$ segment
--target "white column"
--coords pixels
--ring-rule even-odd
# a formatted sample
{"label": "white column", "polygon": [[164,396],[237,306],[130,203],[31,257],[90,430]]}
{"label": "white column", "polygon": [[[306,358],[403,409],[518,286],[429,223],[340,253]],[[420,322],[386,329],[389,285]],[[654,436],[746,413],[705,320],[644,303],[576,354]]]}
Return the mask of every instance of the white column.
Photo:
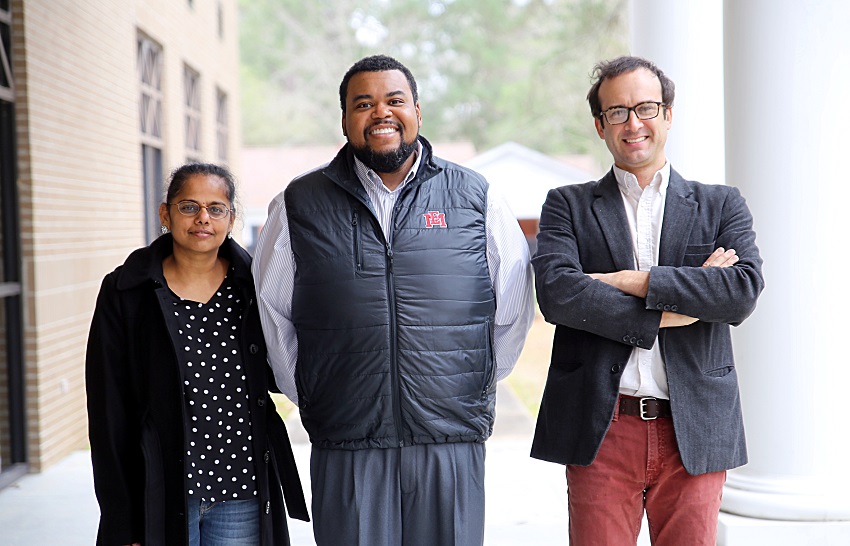
{"label": "white column", "polygon": [[675,82],[676,90],[673,113],[673,122],[666,148],[666,154],[673,167],[686,178],[707,183],[724,183],[723,106],[724,102],[723,87],[722,0],[685,1],[681,0],[631,0],[630,5],[631,53],[652,60]]}
{"label": "white column", "polygon": [[843,0],[804,2],[797,0],[731,0],[724,3],[727,181],[743,190],[754,216],[767,286],[754,315],[733,333],[750,457],[750,464],[730,472],[721,509],[745,518],[728,517],[724,544],[850,544],[850,430],[847,407],[850,396],[850,293],[845,286],[850,241],[850,211],[847,207],[850,184],[850,31],[850,3]]}

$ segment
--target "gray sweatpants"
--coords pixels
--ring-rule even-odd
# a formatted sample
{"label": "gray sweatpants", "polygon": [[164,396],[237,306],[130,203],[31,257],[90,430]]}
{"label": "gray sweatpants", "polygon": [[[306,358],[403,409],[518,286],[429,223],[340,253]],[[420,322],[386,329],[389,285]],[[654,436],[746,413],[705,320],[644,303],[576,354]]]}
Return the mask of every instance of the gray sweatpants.
{"label": "gray sweatpants", "polygon": [[454,443],[383,449],[343,450],[313,448],[311,458],[311,481],[314,537],[318,546],[482,546],[484,533],[484,475],[485,447],[483,443]]}

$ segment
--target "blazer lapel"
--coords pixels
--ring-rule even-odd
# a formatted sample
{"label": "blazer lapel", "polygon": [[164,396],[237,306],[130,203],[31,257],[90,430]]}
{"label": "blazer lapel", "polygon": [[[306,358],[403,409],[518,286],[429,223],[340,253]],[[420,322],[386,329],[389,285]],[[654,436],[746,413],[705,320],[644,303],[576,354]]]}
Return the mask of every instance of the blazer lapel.
{"label": "blazer lapel", "polygon": [[682,266],[689,236],[698,212],[698,203],[691,198],[692,191],[683,178],[671,168],[670,173],[670,179],[667,191],[660,244],[659,255],[659,265]]}
{"label": "blazer lapel", "polygon": [[614,262],[615,270],[635,270],[634,253],[631,234],[625,213],[623,199],[617,184],[616,179],[612,170],[598,182],[595,192],[595,197],[592,207]]}

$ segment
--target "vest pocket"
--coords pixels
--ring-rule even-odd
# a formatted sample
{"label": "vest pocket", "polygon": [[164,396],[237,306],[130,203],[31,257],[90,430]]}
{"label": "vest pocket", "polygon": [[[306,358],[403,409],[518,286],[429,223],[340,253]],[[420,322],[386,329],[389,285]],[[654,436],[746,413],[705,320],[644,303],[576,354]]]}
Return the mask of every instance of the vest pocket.
{"label": "vest pocket", "polygon": [[485,329],[486,343],[486,360],[484,370],[484,383],[481,394],[482,398],[486,397],[488,393],[491,389],[495,381],[496,369],[493,346],[493,335],[491,322],[487,320],[484,325]]}
{"label": "vest pocket", "polygon": [[359,214],[357,210],[353,210],[352,213],[352,224],[353,246],[353,254],[355,269],[358,272],[362,271],[363,263],[361,239],[361,231]]}

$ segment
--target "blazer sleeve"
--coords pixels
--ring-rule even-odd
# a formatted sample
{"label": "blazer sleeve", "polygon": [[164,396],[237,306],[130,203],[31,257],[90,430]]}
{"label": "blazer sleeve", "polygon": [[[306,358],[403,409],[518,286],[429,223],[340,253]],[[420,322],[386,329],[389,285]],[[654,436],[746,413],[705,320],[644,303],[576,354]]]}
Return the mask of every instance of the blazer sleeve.
{"label": "blazer sleeve", "polygon": [[566,192],[585,191],[587,201],[591,199],[590,186],[579,188],[575,186],[550,190],[541,213],[537,252],[533,260],[539,308],[548,322],[595,334],[620,343],[650,349],[657,337],[662,313],[647,307],[644,299],[628,295],[606,283],[595,281],[583,272],[582,256],[594,252],[608,252],[604,237],[590,217],[591,211],[590,202],[584,203],[581,197]]}
{"label": "blazer sleeve", "polygon": [[114,284],[116,278],[113,273],[104,279],[97,300],[87,345],[85,370],[89,432],[95,491],[101,510],[98,544],[129,544],[143,540],[143,484],[144,468],[140,445],[139,421],[134,418],[133,399],[126,355],[127,342],[123,327],[124,322]]}
{"label": "blazer sleeve", "polygon": [[[736,187],[718,186],[714,189],[721,194],[719,219],[703,216],[698,221],[714,223],[717,235],[713,247],[734,248],[740,260],[733,266],[725,268],[712,267],[704,268],[699,265],[674,267],[670,266],[656,266],[651,269],[646,304],[647,309],[670,310],[697,318],[701,321],[738,325],[754,311],[759,296],[765,285],[761,270],[762,260],[755,242],[756,235],[753,229],[753,219],[744,199]],[[706,202],[700,209],[712,209]]]}

